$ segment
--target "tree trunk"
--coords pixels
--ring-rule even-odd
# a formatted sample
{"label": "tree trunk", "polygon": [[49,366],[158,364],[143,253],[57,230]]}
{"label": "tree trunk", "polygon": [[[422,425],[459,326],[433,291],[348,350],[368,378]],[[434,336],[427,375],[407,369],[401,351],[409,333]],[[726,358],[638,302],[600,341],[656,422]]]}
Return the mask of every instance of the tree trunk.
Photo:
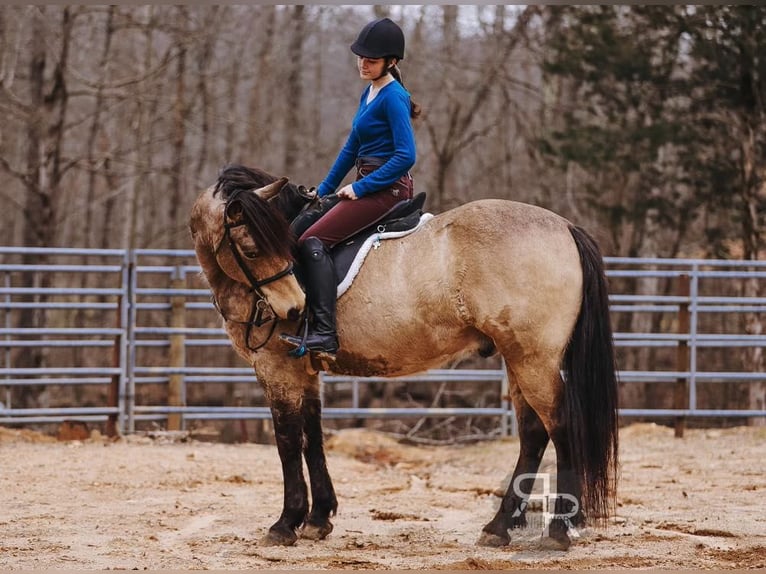
{"label": "tree trunk", "polygon": [[258,81],[259,78],[274,78],[276,72],[272,60],[274,56],[274,45],[276,38],[276,9],[274,5],[262,6],[264,24],[259,23],[260,37],[255,74],[256,81],[251,93],[248,109],[248,127],[245,133],[246,138],[242,148],[244,155],[249,158],[258,158],[264,151],[273,148],[272,130],[268,125],[274,121],[273,113],[274,107],[274,81]]}
{"label": "tree trunk", "polygon": [[[26,129],[27,140],[26,157],[26,201],[24,212],[23,243],[29,247],[52,247],[56,236],[56,197],[61,191],[61,181],[64,169],[62,163],[68,105],[68,96],[66,84],[66,73],[72,25],[70,9],[66,6],[61,12],[61,42],[57,61],[52,62],[53,70],[51,81],[46,83],[46,69],[49,63],[47,49],[48,30],[45,25],[44,13],[49,7],[41,7],[33,19],[33,31],[30,48],[32,53],[29,70],[30,90],[30,109]],[[19,367],[42,367],[45,361],[43,348],[19,348],[18,357],[12,362]],[[26,308],[19,313],[18,326],[24,328],[43,328],[45,324],[45,311],[40,309]],[[24,285],[30,287],[49,287],[50,275],[27,271],[22,279]],[[44,395],[44,389],[36,388],[33,396],[31,391],[24,392],[19,399],[24,406],[36,404],[38,396]],[[24,255],[23,260],[25,265],[45,264],[47,259],[44,255]],[[45,298],[37,294],[22,298],[26,302],[43,302]]]}
{"label": "tree trunk", "polygon": [[457,21],[459,7],[456,5],[444,5],[442,8],[442,51],[448,63],[452,66],[457,66],[458,62],[455,59],[455,51],[459,45],[459,37]]}
{"label": "tree trunk", "polygon": [[305,21],[305,5],[296,5],[292,8],[290,25],[291,35],[288,51],[288,62],[289,70],[286,93],[287,109],[285,125],[285,132],[286,144],[284,162],[284,173],[294,174],[301,161],[301,154],[302,140],[306,136],[300,126],[303,126],[301,108],[303,97],[301,73],[303,66],[302,62]]}
{"label": "tree trunk", "polygon": [[[766,127],[764,120],[766,91],[764,87],[762,75],[764,68],[759,59],[763,54],[762,41],[758,39],[762,16],[743,7],[741,40],[737,44],[740,51],[740,98],[743,105],[738,138],[741,143],[742,216],[744,258],[748,260],[759,260],[759,251],[763,241],[761,226],[763,222],[759,208],[766,200],[766,142],[763,134]],[[749,408],[759,410],[766,409],[766,383],[753,381],[749,386]],[[746,349],[746,365],[750,371],[763,373],[766,365],[762,346],[757,345]],[[760,314],[748,312],[745,316],[745,329],[748,334],[761,335],[764,331]],[[754,278],[745,281],[745,297],[760,297],[760,281]],[[766,427],[766,417],[751,417],[750,424]]]}
{"label": "tree trunk", "polygon": [[[762,242],[759,221],[758,205],[766,198],[766,174],[757,174],[758,161],[755,132],[751,126],[746,124],[741,143],[742,149],[743,211],[742,215],[744,259],[757,261],[759,258],[759,248]],[[762,346],[756,345],[745,349],[745,365],[749,371],[764,373],[766,365]],[[749,409],[766,410],[766,383],[753,381],[749,385]],[[745,313],[745,332],[750,335],[762,335],[764,331],[760,313]],[[744,281],[744,297],[760,298],[760,279],[751,278]],[[766,425],[766,417],[750,417],[750,424],[760,426]]]}
{"label": "tree trunk", "polygon": [[103,158],[99,156],[97,148],[98,137],[101,130],[102,115],[105,102],[104,89],[109,80],[111,64],[110,52],[114,29],[114,14],[116,6],[112,5],[108,8],[104,30],[104,36],[98,66],[100,77],[96,90],[92,119],[87,142],[87,152],[88,180],[85,198],[85,219],[83,227],[83,245],[90,248],[93,244],[92,239],[92,229],[95,219],[94,212],[96,208],[96,192],[98,175],[103,166]]}
{"label": "tree trunk", "polygon": [[188,37],[191,33],[189,19],[188,7],[181,6],[177,8],[180,16],[182,34],[177,40],[177,52],[175,82],[175,97],[173,109],[173,150],[171,168],[171,188],[168,206],[166,226],[170,232],[167,242],[169,248],[178,248],[180,244],[180,229],[186,229],[185,214],[181,214],[180,208],[182,199],[185,195],[187,178],[185,174],[186,166],[186,124],[188,112],[186,77],[188,52],[187,45]]}
{"label": "tree trunk", "polygon": [[205,28],[209,30],[205,34],[201,49],[201,53],[197,60],[197,95],[200,101],[200,108],[201,126],[197,129],[200,133],[199,151],[195,168],[193,180],[195,184],[201,180],[208,162],[208,153],[210,149],[211,131],[211,116],[213,102],[208,85],[207,79],[212,76],[211,70],[216,42],[219,21],[227,18],[228,8],[212,5],[205,21]]}
{"label": "tree trunk", "polygon": [[[144,246],[139,244],[139,230],[146,225],[141,210],[144,192],[148,188],[149,178],[153,164],[153,158],[151,146],[153,127],[152,119],[158,98],[149,99],[147,93],[136,94],[135,103],[131,119],[131,133],[134,141],[131,162],[135,167],[131,180],[126,199],[127,214],[122,246],[127,249],[134,249]],[[142,13],[144,51],[143,58],[138,65],[139,76],[143,76],[152,68],[154,60],[154,31],[151,26],[156,8],[150,4],[142,8]]]}

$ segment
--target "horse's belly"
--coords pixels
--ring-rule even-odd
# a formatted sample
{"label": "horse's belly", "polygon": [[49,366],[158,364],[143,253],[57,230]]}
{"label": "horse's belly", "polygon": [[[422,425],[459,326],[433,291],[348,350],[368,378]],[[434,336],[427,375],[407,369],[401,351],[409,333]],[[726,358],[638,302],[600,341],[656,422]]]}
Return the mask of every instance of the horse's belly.
{"label": "horse's belly", "polygon": [[395,333],[393,329],[383,329],[373,334],[361,333],[357,330],[340,327],[340,350],[337,355],[338,359],[333,371],[337,373],[364,376],[398,376],[415,373],[443,366],[452,360],[471,355],[484,348],[491,347],[484,336],[472,329],[448,332],[444,329],[431,329],[430,332],[408,330]]}
{"label": "horse's belly", "polygon": [[338,328],[341,349],[338,355],[338,369],[353,374],[384,376],[394,376],[418,372],[442,366],[450,360],[466,356],[492,345],[485,337],[459,316],[451,302],[438,298],[434,300],[428,290],[417,292],[409,291],[398,296],[373,289],[366,291],[367,297],[355,299],[351,297],[339,305]]}

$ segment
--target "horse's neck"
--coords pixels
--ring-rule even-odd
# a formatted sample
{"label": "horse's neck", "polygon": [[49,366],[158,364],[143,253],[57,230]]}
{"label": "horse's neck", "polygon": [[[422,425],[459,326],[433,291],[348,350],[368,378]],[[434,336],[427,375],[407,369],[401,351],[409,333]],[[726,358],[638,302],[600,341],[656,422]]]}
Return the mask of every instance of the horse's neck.
{"label": "horse's neck", "polygon": [[197,254],[198,260],[210,288],[216,300],[219,304],[223,305],[230,300],[237,301],[241,301],[249,292],[248,288],[244,285],[232,279],[227,275],[223,271],[218,264],[214,253],[207,249],[198,249]]}

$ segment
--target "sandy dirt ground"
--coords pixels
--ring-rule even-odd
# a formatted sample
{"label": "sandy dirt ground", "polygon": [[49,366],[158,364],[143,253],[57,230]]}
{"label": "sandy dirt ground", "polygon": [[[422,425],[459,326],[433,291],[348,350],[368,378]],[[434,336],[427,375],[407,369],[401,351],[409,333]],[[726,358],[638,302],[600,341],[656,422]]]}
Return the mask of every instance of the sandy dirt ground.
{"label": "sandy dirt ground", "polygon": [[[109,441],[97,437],[83,441],[62,442],[27,431],[0,429],[0,569],[465,569],[766,568],[766,429],[689,430],[684,439],[675,439],[671,429],[650,424],[626,426],[621,433],[621,475],[616,512],[605,529],[585,528],[567,553],[540,549],[538,528],[518,530],[510,547],[486,548],[475,545],[483,525],[491,518],[519,449],[516,439],[504,439],[463,446],[423,447],[400,444],[389,437],[368,431],[347,430],[328,437],[328,462],[340,501],[334,532],[324,541],[299,540],[293,548],[259,546],[259,541],[281,510],[282,488],[279,462],[275,447],[249,444],[228,445],[135,436]],[[554,455],[548,452],[542,470],[553,470]]]}

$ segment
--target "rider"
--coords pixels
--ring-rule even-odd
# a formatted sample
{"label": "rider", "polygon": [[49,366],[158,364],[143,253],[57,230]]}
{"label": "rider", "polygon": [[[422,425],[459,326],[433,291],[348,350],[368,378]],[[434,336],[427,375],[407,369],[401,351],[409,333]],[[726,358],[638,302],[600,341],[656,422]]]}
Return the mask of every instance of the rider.
{"label": "rider", "polygon": [[411,119],[419,115],[419,106],[413,102],[403,84],[397,64],[404,56],[405,39],[401,28],[388,18],[373,20],[364,27],[350,48],[356,56],[360,77],[370,82],[362,92],[358,109],[352,122],[350,134],[328,174],[317,188],[318,197],[326,197],[335,191],[352,167],[356,166],[356,180],[335,193],[340,201],[298,237],[298,260],[306,290],[308,308],[313,318],[304,342],[301,337],[283,334],[281,338],[297,347],[304,343],[308,350],[335,354],[338,349],[336,321],[337,277],[329,251],[337,244],[376,222],[401,200],[412,198],[413,181],[409,171],[416,159],[416,149]]}

